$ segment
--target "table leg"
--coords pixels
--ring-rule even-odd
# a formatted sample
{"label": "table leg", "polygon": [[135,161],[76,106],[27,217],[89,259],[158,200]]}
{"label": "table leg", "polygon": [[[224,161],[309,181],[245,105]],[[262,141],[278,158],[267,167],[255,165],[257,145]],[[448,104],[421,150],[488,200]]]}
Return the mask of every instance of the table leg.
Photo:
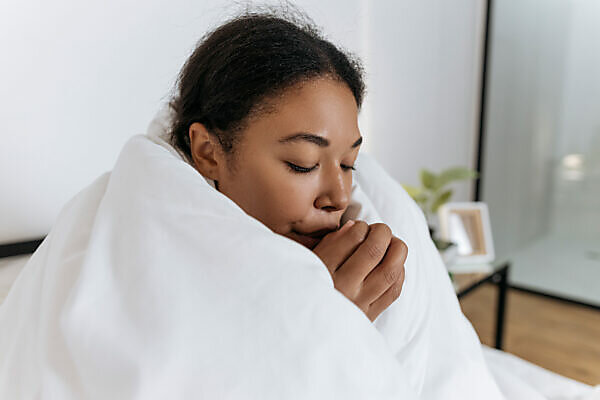
{"label": "table leg", "polygon": [[497,311],[496,330],[496,337],[495,348],[501,350],[503,343],[503,337],[505,314],[506,298],[506,294],[508,286],[508,275],[509,263],[506,266],[497,272],[498,276],[494,281],[498,286]]}

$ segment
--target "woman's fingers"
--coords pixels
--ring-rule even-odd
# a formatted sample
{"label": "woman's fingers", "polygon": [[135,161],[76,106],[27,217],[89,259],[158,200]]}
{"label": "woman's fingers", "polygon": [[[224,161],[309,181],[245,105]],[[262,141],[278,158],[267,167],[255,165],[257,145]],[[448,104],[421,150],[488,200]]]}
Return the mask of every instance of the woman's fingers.
{"label": "woman's fingers", "polygon": [[371,322],[372,322],[385,310],[396,300],[397,300],[401,293],[404,280],[404,269],[402,275],[402,279],[399,280],[391,286],[374,302],[370,304],[365,313]]}
{"label": "woman's fingers", "polygon": [[327,267],[332,276],[336,271],[350,256],[365,239],[369,231],[369,225],[363,221],[348,221],[340,230],[331,233],[324,237],[318,245],[312,250],[319,257]]}
{"label": "woman's fingers", "polygon": [[335,277],[338,284],[348,288],[359,289],[362,285],[364,280],[369,274],[380,262],[384,258],[392,237],[391,229],[385,224],[378,223],[371,225],[368,234],[366,238],[335,273]]}
{"label": "woman's fingers", "polygon": [[[401,289],[404,279],[404,264],[406,260],[408,252],[408,247],[404,242],[396,237],[392,237],[391,241],[384,258],[369,274],[364,281],[362,289],[356,300],[362,304],[376,304],[376,308],[390,300],[390,302],[382,309],[384,309],[398,297],[392,297],[396,292],[394,288],[398,289],[398,283]],[[378,302],[381,297],[382,302]]]}
{"label": "woman's fingers", "polygon": [[403,241],[392,235],[391,229],[386,224],[374,224],[370,226],[363,221],[356,221],[342,227],[339,231],[333,232],[324,237],[318,245],[313,250],[321,259],[327,267],[333,279],[335,288],[341,292],[361,309],[372,322],[400,296],[404,280],[404,265],[409,250]]}

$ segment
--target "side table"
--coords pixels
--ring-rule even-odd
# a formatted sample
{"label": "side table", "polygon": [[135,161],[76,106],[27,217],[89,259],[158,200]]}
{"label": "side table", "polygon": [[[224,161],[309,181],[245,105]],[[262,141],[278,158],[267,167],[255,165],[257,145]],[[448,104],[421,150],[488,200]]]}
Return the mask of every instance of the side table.
{"label": "side table", "polygon": [[453,283],[457,297],[460,298],[470,293],[485,283],[490,283],[494,284],[498,287],[498,291],[496,309],[496,330],[495,349],[502,349],[505,316],[506,296],[508,285],[508,276],[510,267],[510,263],[507,261],[496,265],[487,264],[474,266],[452,265],[448,267],[448,271],[452,274],[453,279]]}

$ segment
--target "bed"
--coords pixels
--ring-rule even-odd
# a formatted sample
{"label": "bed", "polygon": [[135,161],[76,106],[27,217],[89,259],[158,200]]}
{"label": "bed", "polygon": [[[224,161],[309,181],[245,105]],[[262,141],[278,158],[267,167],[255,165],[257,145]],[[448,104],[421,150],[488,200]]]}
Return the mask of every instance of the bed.
{"label": "bed", "polygon": [[[600,386],[595,388],[577,381],[557,374],[505,352],[483,346],[483,352],[487,363],[499,386],[508,400],[531,400],[536,398],[554,400],[574,400],[579,399],[591,400],[600,399]],[[30,254],[11,255],[5,251],[0,259],[0,307],[9,291],[11,286],[30,258]],[[530,393],[522,388],[526,386],[535,387],[535,392]]]}
{"label": "bed", "polygon": [[[273,232],[216,190],[154,131],[164,132],[165,119],[159,115],[145,136],[134,136],[125,146],[113,170],[100,176],[67,204],[49,234],[28,262],[28,255],[4,258],[0,265],[0,295],[5,299],[0,313],[0,359],[0,397],[17,398],[39,397],[40,390],[60,398],[136,398],[192,397],[278,399],[364,398],[409,399],[595,399],[599,390],[552,373],[503,352],[481,347],[474,330],[461,311],[446,269],[432,241],[422,212],[402,187],[373,159],[364,153],[358,158],[351,203],[343,216],[372,223],[383,220],[410,247],[402,296],[372,322],[333,286],[331,277],[315,253]],[[32,370],[43,356],[44,366]],[[12,256],[5,245],[2,256]]]}

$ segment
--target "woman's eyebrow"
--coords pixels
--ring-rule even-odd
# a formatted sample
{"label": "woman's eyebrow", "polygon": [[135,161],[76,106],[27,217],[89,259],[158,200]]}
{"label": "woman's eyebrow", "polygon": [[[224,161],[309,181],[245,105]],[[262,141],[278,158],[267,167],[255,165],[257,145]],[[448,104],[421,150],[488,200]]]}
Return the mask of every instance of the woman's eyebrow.
{"label": "woman's eyebrow", "polygon": [[[321,147],[326,147],[330,144],[329,140],[323,137],[314,134],[301,132],[289,135],[279,140],[280,143],[288,143],[298,141],[307,141],[311,143],[315,144]],[[352,144],[350,148],[355,148],[359,146],[362,142],[363,139],[362,136]]]}

